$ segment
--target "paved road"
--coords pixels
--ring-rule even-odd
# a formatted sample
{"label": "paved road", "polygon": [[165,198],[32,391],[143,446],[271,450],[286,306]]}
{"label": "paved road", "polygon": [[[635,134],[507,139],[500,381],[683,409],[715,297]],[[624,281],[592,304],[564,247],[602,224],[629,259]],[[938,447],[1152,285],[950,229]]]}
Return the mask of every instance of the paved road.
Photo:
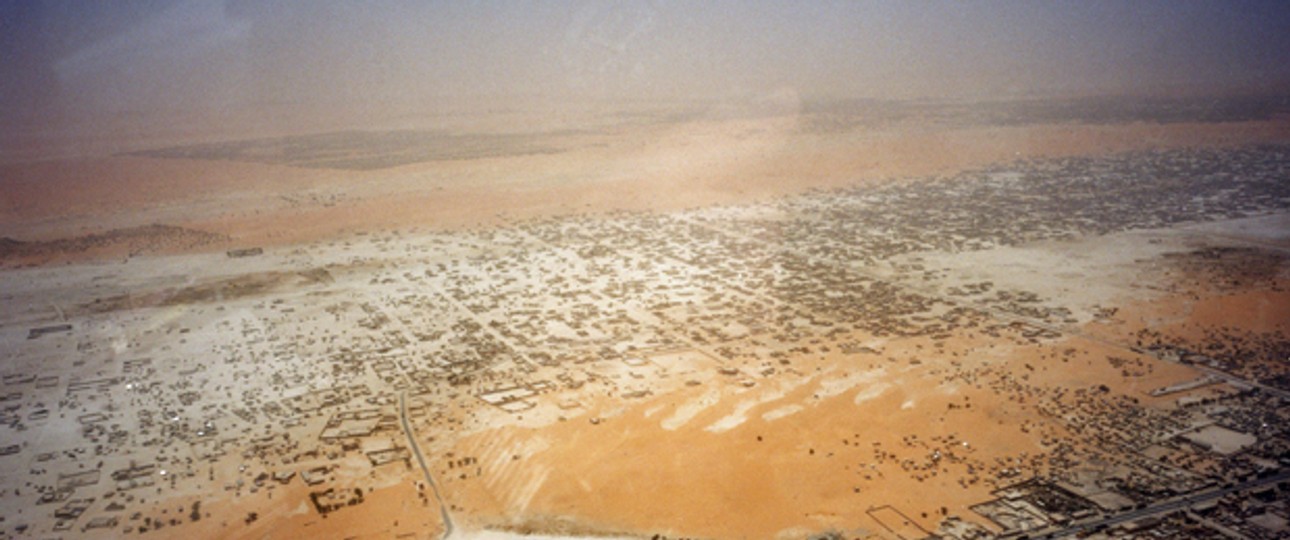
{"label": "paved road", "polygon": [[423,472],[426,481],[432,490],[438,503],[442,521],[445,527],[443,538],[450,538],[454,530],[452,518],[436,484],[427,466],[414,433],[407,419],[406,398],[406,392],[401,392],[399,397],[400,405],[400,419],[411,448]]}
{"label": "paved road", "polygon": [[1154,515],[1170,513],[1197,504],[1217,499],[1232,493],[1248,490],[1265,485],[1290,480],[1290,470],[1270,477],[1256,479],[1225,488],[1221,487],[1171,500],[1141,509],[1137,509],[1083,523],[1072,525],[1062,529],[1049,531],[1041,531],[1031,534],[1031,538],[1042,538],[1049,539],[1066,537],[1101,527],[1106,528],[1122,523]]}

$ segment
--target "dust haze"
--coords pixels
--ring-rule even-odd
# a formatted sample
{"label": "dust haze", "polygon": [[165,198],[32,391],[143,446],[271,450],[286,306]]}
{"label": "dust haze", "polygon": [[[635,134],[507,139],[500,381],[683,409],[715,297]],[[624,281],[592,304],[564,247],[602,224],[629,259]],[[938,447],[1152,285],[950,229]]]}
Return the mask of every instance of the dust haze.
{"label": "dust haze", "polygon": [[[123,6],[100,6],[74,2],[13,2],[6,5],[0,104],[5,115],[6,158],[32,137],[55,145],[63,138],[160,132],[171,138],[399,127],[432,122],[426,115],[550,107],[584,110],[587,103],[622,105],[653,101],[700,103],[710,108],[739,107],[750,101],[780,100],[792,105],[824,99],[931,99],[980,100],[1101,95],[1198,95],[1281,92],[1290,80],[1290,40],[1282,30],[1290,19],[1277,3],[1240,3],[1094,2],[1077,5],[1037,5],[1029,2],[925,3],[897,6],[885,3],[671,2],[483,4],[393,2],[377,7],[346,3],[152,1]],[[88,140],[63,151],[95,151]]]}

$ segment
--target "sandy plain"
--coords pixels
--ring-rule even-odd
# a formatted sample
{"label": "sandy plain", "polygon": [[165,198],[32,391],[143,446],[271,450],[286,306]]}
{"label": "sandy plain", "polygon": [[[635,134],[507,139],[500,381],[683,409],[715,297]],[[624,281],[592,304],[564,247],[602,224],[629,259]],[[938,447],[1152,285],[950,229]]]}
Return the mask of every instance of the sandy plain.
{"label": "sandy plain", "polygon": [[[372,170],[310,168],[238,159],[161,159],[124,152],[52,159],[32,159],[0,164],[0,225],[8,237],[23,240],[47,240],[160,223],[225,235],[239,243],[279,245],[318,239],[359,230],[412,227],[451,228],[494,225],[530,218],[621,210],[662,211],[755,201],[815,189],[904,181],[1019,160],[1169,148],[1220,147],[1290,139],[1290,120],[1280,117],[1250,121],[1156,124],[1150,122],[975,125],[911,119],[825,130],[813,127],[818,116],[780,107],[732,114],[702,108],[676,121],[655,110],[643,120],[565,119],[548,115],[505,117],[506,125],[549,142],[552,152],[532,153],[503,144],[496,151],[465,159],[438,159]],[[433,130],[462,123],[458,118],[433,118],[395,127]],[[496,128],[500,120],[485,115],[476,124]],[[190,134],[166,144],[206,139]]]}

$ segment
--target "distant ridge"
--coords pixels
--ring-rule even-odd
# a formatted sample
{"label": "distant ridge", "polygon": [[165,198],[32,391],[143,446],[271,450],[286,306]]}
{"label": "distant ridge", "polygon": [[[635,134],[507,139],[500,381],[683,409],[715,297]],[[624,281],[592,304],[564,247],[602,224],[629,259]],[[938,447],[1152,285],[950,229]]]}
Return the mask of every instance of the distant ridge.
{"label": "distant ridge", "polygon": [[578,133],[569,130],[545,133],[451,133],[439,131],[396,130],[386,131],[346,130],[337,132],[178,146],[132,152],[121,155],[152,158],[191,159],[260,163],[304,168],[348,170],[377,170],[430,161],[465,160],[564,152],[570,144],[562,139]]}
{"label": "distant ridge", "polygon": [[164,224],[152,224],[142,226],[110,230],[105,232],[44,241],[22,241],[8,237],[0,238],[0,260],[37,256],[53,256],[82,253],[90,250],[108,248],[126,248],[131,255],[169,250],[190,249],[228,240],[226,235]]}

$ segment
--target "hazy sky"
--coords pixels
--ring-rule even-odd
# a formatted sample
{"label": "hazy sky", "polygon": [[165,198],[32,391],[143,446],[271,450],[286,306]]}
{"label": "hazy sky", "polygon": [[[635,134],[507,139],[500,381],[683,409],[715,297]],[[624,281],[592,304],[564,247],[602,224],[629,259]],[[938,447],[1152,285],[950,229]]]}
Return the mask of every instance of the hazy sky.
{"label": "hazy sky", "polygon": [[978,97],[1065,94],[1285,89],[1290,81],[1290,2],[1152,1],[774,2],[742,1],[668,2],[434,2],[133,0],[101,2],[86,0],[0,0],[0,119],[56,113],[66,116],[199,108],[211,109],[257,107],[287,103],[299,106],[412,107],[466,97],[542,96],[560,98],[737,98],[788,90],[800,96],[901,97]]}

